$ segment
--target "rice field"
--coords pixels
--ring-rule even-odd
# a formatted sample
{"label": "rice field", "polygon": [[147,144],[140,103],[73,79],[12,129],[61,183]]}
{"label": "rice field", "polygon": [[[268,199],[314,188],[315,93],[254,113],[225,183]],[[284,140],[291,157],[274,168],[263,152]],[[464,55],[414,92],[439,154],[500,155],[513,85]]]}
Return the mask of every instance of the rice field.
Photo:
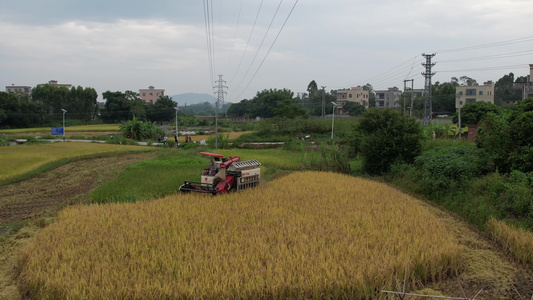
{"label": "rice field", "polygon": [[383,184],[339,174],[316,172],[297,172],[251,189],[218,197],[200,194],[179,194],[147,202],[69,207],[60,213],[57,221],[43,229],[34,242],[23,249],[19,260],[20,280],[31,297],[41,299],[92,299],[263,298],[375,298],[380,289],[393,288],[393,274],[402,281],[405,267],[409,268],[408,283],[411,288],[419,283],[442,279],[459,271],[461,267],[460,248],[441,222],[415,199]]}
{"label": "rice field", "polygon": [[499,243],[502,247],[518,261],[527,264],[533,265],[533,232],[507,225],[505,222],[492,219],[487,222],[487,230],[491,235],[495,241]]}
{"label": "rice field", "polygon": [[[96,125],[89,125],[69,126],[65,127],[65,132],[115,132],[119,131],[119,125],[115,124],[98,124]],[[7,134],[21,134],[32,133],[51,134],[51,127],[42,127],[40,128],[31,128],[9,129],[0,130]]]}
{"label": "rice field", "polygon": [[133,151],[147,151],[146,147],[92,143],[53,143],[51,144],[37,144],[16,146],[4,147],[0,147],[0,180],[6,180],[35,170],[47,164],[62,160],[91,155]]}

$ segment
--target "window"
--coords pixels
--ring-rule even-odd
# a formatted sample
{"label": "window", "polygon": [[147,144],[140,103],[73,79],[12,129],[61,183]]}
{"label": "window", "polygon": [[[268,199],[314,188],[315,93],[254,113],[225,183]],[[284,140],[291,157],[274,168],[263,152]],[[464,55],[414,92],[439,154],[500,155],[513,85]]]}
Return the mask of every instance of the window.
{"label": "window", "polygon": [[476,95],[476,89],[466,89],[466,95]]}
{"label": "window", "polygon": [[466,103],[469,103],[476,102],[476,99],[474,98],[467,98],[466,101]]}
{"label": "window", "polygon": [[149,96],[153,96],[153,93],[149,93]]}
{"label": "window", "polygon": [[483,95],[483,91],[479,91],[479,95]]}
{"label": "window", "polygon": [[353,95],[351,94],[349,94],[349,98],[352,98]]}

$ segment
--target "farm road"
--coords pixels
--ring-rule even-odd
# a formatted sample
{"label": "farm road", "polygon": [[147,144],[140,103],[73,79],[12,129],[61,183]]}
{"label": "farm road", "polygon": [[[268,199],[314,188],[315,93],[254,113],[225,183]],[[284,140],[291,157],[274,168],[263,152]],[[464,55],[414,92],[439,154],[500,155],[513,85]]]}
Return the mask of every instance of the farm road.
{"label": "farm road", "polygon": [[119,175],[124,168],[144,160],[155,157],[155,152],[146,152],[142,153],[126,153],[103,157],[86,159],[66,164],[24,181],[0,187],[0,226],[8,224],[41,217],[52,217],[64,206],[83,202],[89,199],[88,192],[99,184]]}

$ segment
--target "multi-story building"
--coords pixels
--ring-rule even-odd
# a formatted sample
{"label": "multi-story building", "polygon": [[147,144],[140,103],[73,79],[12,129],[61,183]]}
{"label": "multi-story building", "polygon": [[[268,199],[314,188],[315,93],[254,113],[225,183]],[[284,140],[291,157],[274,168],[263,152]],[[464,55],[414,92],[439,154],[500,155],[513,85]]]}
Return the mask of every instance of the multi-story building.
{"label": "multi-story building", "polygon": [[16,86],[13,84],[10,86],[6,86],[6,92],[9,93],[22,93],[27,95],[30,96],[32,88],[29,86]]}
{"label": "multi-story building", "polygon": [[47,83],[43,84],[38,84],[38,86],[43,86],[47,84],[50,85],[60,87],[64,87],[70,89],[72,86],[72,84],[59,84],[57,80],[51,80]]}
{"label": "multi-story building", "polygon": [[376,96],[375,101],[375,107],[378,108],[396,108],[400,107],[400,103],[399,103],[402,92],[396,87],[391,87],[393,88],[388,88],[388,90],[376,90],[375,92]]}
{"label": "multi-story building", "polygon": [[533,97],[533,64],[530,64],[530,75],[528,75],[528,79],[526,83],[521,83],[515,82],[514,85],[515,88],[522,90],[522,99]]}
{"label": "multi-story building", "polygon": [[367,110],[369,107],[369,91],[364,89],[360,86],[356,87],[353,87],[349,89],[343,89],[337,90],[337,114],[348,114],[348,111],[343,108],[347,102],[354,102],[364,106]]}
{"label": "multi-story building", "polygon": [[475,102],[483,101],[485,102],[494,103],[494,90],[495,86],[493,82],[489,81],[484,83],[484,85],[476,86],[456,86],[456,103],[455,105],[456,109],[468,103]]}
{"label": "multi-story building", "polygon": [[142,99],[144,103],[148,103],[152,104],[156,102],[159,98],[164,96],[164,89],[156,89],[152,86],[148,86],[150,87],[147,89],[139,89],[139,95],[141,99]]}

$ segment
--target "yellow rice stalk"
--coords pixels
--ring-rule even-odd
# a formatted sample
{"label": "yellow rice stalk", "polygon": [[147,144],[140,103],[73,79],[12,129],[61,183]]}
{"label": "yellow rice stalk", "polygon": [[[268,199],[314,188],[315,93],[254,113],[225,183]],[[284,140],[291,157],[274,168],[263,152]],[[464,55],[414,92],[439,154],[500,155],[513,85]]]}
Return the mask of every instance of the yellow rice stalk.
{"label": "yellow rice stalk", "polygon": [[45,228],[33,243],[22,251],[20,259],[21,278],[31,295],[36,298],[109,299],[218,298],[354,298],[375,297],[381,288],[392,288],[393,274],[402,281],[404,268],[410,268],[409,282],[437,280],[457,272],[460,264],[459,247],[440,221],[419,204],[417,200],[383,184],[333,173],[298,172],[250,190],[218,197],[196,194],[182,194],[142,203],[77,206],[62,211],[57,222]]}
{"label": "yellow rice stalk", "polygon": [[520,262],[525,263],[533,264],[533,233],[520,228],[516,228],[508,225],[504,222],[492,219],[487,222],[487,231],[492,235],[493,239],[499,243],[504,249]]}

